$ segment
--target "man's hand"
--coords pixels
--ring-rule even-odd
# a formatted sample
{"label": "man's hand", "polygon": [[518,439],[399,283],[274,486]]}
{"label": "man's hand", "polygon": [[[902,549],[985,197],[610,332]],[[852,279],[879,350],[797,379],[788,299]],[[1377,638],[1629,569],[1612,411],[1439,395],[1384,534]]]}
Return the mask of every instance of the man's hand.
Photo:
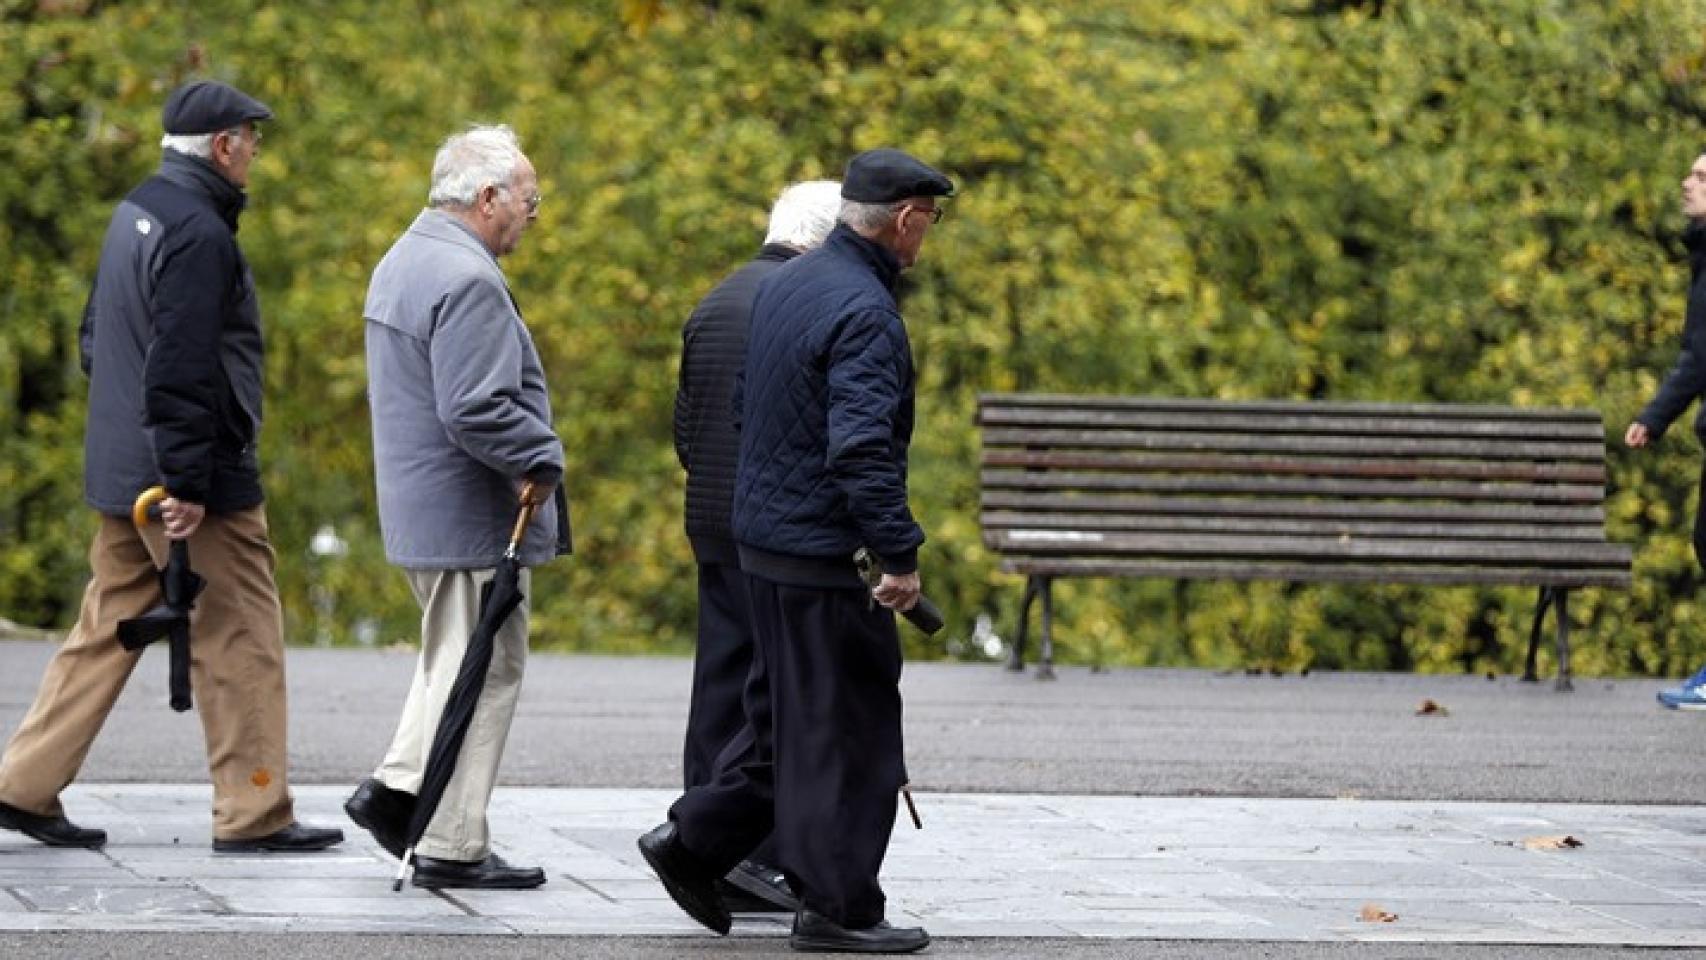
{"label": "man's hand", "polygon": [[540,479],[528,478],[517,484],[517,491],[519,502],[537,507],[547,503],[551,500],[557,483],[555,479]]}
{"label": "man's hand", "polygon": [[885,573],[880,582],[872,591],[874,599],[884,607],[903,613],[911,609],[918,601],[922,592],[920,575],[916,572],[898,575]]}
{"label": "man's hand", "polygon": [[189,539],[198,528],[205,515],[205,505],[185,501],[169,496],[160,505],[161,516],[164,523],[165,534],[168,539],[179,540]]}
{"label": "man's hand", "polygon": [[1638,449],[1646,446],[1650,441],[1650,433],[1645,423],[1635,422],[1629,425],[1624,438],[1626,445],[1631,448]]}

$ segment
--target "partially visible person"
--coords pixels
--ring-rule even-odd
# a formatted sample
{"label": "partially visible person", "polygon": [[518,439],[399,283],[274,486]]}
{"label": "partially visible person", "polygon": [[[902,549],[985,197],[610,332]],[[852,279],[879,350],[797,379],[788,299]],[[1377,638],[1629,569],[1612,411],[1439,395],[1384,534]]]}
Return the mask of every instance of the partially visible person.
{"label": "partially visible person", "polygon": [[[686,474],[685,527],[696,559],[698,586],[698,629],[691,700],[684,749],[684,786],[689,789],[710,782],[716,758],[745,725],[743,693],[754,659],[751,618],[730,519],[739,440],[732,407],[735,382],[745,355],[749,319],[760,282],[789,260],[821,244],[835,224],[841,203],[839,182],[819,180],[793,184],[780,193],[771,211],[767,235],[757,256],[723,279],[698,305],[686,321],[674,421],[674,447]],[[780,871],[771,865],[774,854],[766,842],[733,868],[718,886],[731,910],[796,910],[798,905]]]}
{"label": "partially visible person", "polygon": [[[344,804],[347,814],[399,858],[433,738],[479,614],[481,588],[491,581],[515,523],[520,493],[528,482],[538,508],[520,547],[522,593],[529,593],[530,569],[569,551],[567,506],[559,490],[565,454],[554,429],[543,366],[499,264],[536,219],[540,203],[536,173],[509,126],[476,126],[445,141],[436,154],[427,205],[374,269],[364,309],[375,466],[382,534],[389,562],[401,568],[422,610],[420,659],[394,737],[380,766]],[[487,810],[518,698],[527,654],[527,601],[498,630],[492,662],[453,775],[416,851],[415,887],[531,889],[546,882],[542,869],[511,865],[491,850]]]}
{"label": "partially visible person", "polygon": [[[917,552],[926,537],[907,504],[907,459],[914,421],[915,375],[907,330],[894,297],[901,272],[913,265],[953,186],[945,176],[899,150],[878,149],[853,157],[843,177],[840,222],[821,247],[778,268],[761,285],[754,303],[738,404],[741,437],[731,525],[748,586],[757,651],[746,691],[746,725],[719,757],[710,782],[687,791],[669,810],[669,820],[638,839],[639,848],[679,907],[715,932],[728,933],[731,916],[714,883],[772,832],[776,859],[799,901],[789,945],[801,951],[913,952],[930,943],[925,930],[890,926],[879,876],[905,781],[899,682],[903,659],[893,613],[910,609],[921,595]],[[851,557],[861,546],[876,552],[886,573],[874,589],[863,583]]]}
{"label": "partially visible person", "polygon": [[[1685,320],[1678,359],[1651,400],[1626,430],[1625,441],[1630,448],[1641,449],[1660,439],[1673,421],[1706,390],[1706,280],[1706,167],[1706,152],[1697,157],[1681,184],[1682,211],[1689,221],[1682,237],[1690,258],[1690,281],[1686,297]],[[1656,698],[1665,707],[1683,710],[1706,710],[1706,666],[1678,687],[1659,691]],[[1703,465],[1699,507],[1693,531],[1693,543],[1696,560],[1706,568],[1706,465]],[[1706,408],[1702,408],[1693,422],[1696,435],[1706,442]]]}
{"label": "partially visible person", "polygon": [[[202,80],[176,88],[162,109],[163,155],[159,169],[121,202],[112,216],[79,335],[83,369],[90,379],[85,449],[85,501],[101,515],[89,556],[92,572],[77,622],[47,667],[36,700],[0,759],[0,825],[55,846],[100,847],[107,834],[69,821],[60,801],[141,655],[122,648],[116,626],[162,602],[156,568],[165,562],[168,540],[186,540],[205,586],[190,616],[191,677],[204,732],[213,790],[212,846],[219,852],[320,850],[342,841],[342,831],[297,823],[287,782],[286,695],[281,614],[257,455],[264,369],[261,319],[253,279],[235,236],[268,107],[228,84]],[[155,485],[165,486],[164,530],[138,531],[129,516],[137,495]]]}

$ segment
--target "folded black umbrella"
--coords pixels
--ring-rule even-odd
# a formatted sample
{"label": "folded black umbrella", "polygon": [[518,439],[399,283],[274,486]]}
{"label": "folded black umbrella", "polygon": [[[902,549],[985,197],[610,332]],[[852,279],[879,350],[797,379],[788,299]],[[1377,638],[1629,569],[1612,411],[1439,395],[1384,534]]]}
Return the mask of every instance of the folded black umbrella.
{"label": "folded black umbrella", "polygon": [[[118,639],[125,650],[137,651],[162,638],[168,639],[169,657],[169,704],[174,711],[185,712],[192,706],[190,673],[189,622],[195,600],[205,586],[205,580],[192,570],[187,540],[170,540],[167,563],[159,572],[162,601],[139,617],[120,621],[117,628]],[[139,528],[147,525],[150,507],[166,497],[164,487],[153,487],[139,496],[133,509],[133,519]]]}
{"label": "folded black umbrella", "polygon": [[415,848],[433,818],[456,767],[462,746],[481,695],[493,655],[495,635],[525,598],[520,588],[519,547],[534,511],[532,483],[523,487],[519,512],[508,547],[498,561],[493,578],[482,588],[480,613],[450,691],[428,755],[414,809],[405,838],[405,853],[392,889],[399,892],[415,857]]}

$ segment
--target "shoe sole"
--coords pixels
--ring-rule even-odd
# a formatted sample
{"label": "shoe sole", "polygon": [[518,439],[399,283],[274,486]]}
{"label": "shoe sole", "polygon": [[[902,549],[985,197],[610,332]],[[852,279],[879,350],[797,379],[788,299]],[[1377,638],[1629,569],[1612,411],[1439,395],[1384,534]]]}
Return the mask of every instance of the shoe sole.
{"label": "shoe sole", "polygon": [[106,837],[84,841],[76,841],[57,838],[20,827],[8,824],[0,824],[1,827],[19,832],[44,845],[57,848],[100,849],[108,842]]}
{"label": "shoe sole", "polygon": [[365,814],[359,813],[359,809],[347,802],[343,808],[346,814],[354,823],[365,831],[391,855],[400,861],[406,849],[400,845],[395,848],[380,837],[374,825]]}
{"label": "shoe sole", "polygon": [[1692,712],[1699,712],[1706,711],[1706,703],[1676,703],[1660,700],[1660,704],[1668,709]]}
{"label": "shoe sole", "polygon": [[747,874],[737,868],[722,879],[743,893],[769,906],[770,910],[776,912],[795,913],[799,908],[798,900],[792,897],[785,897],[763,881]]}
{"label": "shoe sole", "polygon": [[702,916],[700,909],[692,905],[693,898],[681,887],[669,878],[667,871],[661,866],[660,859],[645,843],[643,838],[636,843],[643,856],[678,907],[694,920],[709,929],[723,936],[727,935],[732,925],[732,917],[728,923],[722,923],[722,918]]}
{"label": "shoe sole", "polygon": [[262,852],[271,853],[316,852],[325,850],[342,842],[344,838],[340,837],[323,842],[311,844],[297,844],[282,846],[265,844],[251,841],[226,841],[214,840],[213,845],[214,852],[229,853],[245,853]]}
{"label": "shoe sole", "polygon": [[789,946],[796,951],[805,952],[825,952],[887,954],[898,954],[915,953],[929,946],[930,940],[927,935],[919,944],[900,947],[887,947],[875,944],[867,944],[854,941],[820,939],[795,935],[789,935]]}
{"label": "shoe sole", "polygon": [[546,883],[546,877],[541,877],[535,880],[504,882],[468,882],[452,880],[430,880],[423,881],[417,872],[411,883],[416,888],[430,890],[455,889],[490,890],[521,890],[538,888]]}

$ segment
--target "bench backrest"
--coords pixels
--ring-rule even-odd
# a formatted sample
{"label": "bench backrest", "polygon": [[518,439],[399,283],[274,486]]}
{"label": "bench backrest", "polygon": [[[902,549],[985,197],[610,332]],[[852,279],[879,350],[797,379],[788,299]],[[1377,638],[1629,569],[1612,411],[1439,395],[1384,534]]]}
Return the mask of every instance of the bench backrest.
{"label": "bench backrest", "polygon": [[982,534],[1009,572],[1055,575],[1628,587],[1632,551],[1604,537],[1604,429],[1598,412],[1586,409],[1526,409],[1478,405],[1252,402],[1031,394],[982,395]]}

